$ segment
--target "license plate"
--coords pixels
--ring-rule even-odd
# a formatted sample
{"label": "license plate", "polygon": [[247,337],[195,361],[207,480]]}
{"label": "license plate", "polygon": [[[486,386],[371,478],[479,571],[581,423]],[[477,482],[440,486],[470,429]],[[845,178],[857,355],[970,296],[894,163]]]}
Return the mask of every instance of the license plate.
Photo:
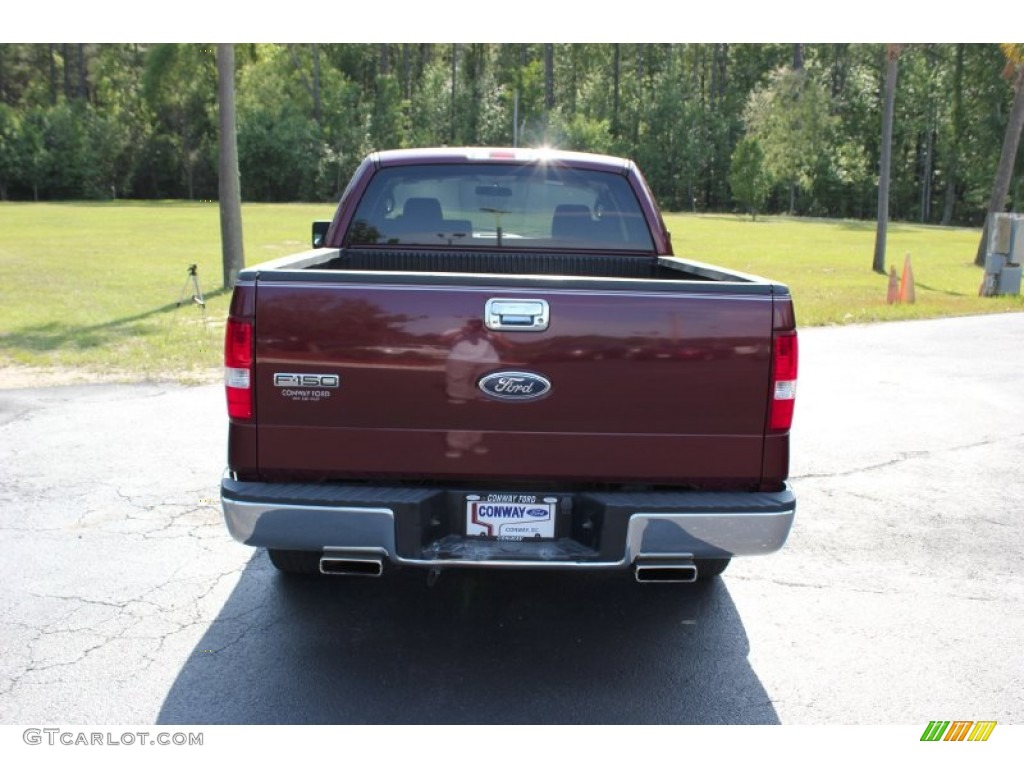
{"label": "license plate", "polygon": [[515,494],[492,494],[488,495],[470,495],[466,497],[466,531],[468,536],[478,536],[508,540],[541,539],[554,539],[557,504],[557,498]]}

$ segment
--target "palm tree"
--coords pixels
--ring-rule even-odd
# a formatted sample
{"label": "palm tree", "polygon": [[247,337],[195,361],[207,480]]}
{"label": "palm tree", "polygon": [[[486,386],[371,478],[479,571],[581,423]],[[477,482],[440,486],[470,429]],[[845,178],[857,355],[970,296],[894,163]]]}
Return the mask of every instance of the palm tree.
{"label": "palm tree", "polygon": [[1024,123],[1024,43],[1004,43],[1000,45],[1007,61],[1003,76],[1011,80],[1014,93],[1014,97],[1009,121],[1007,125],[992,193],[987,212],[986,220],[975,261],[975,265],[984,265],[991,222],[993,215],[1004,211],[1010,187],[1014,165]]}
{"label": "palm tree", "polygon": [[880,168],[878,195],[876,237],[873,262],[873,270],[881,274],[885,274],[885,263],[889,200],[890,171],[895,91],[901,45],[889,43],[886,47],[886,71],[884,97]]}
{"label": "palm tree", "polygon": [[232,288],[244,263],[241,215],[240,188],[237,147],[234,83],[234,50],[232,44],[217,44],[217,58],[219,122],[219,202],[222,244],[223,288]]}

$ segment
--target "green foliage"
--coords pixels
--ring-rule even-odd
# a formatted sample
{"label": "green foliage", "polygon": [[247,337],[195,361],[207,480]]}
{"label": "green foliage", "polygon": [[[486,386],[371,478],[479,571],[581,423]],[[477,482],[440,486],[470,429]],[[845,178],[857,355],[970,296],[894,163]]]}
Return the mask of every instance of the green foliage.
{"label": "green foliage", "polygon": [[320,130],[322,152],[318,177],[318,195],[314,199],[336,199],[359,163],[371,149],[367,116],[362,101],[362,90],[343,73],[325,69],[322,74],[322,89],[327,96],[324,102],[324,115]]}
{"label": "green foliage", "polygon": [[549,144],[553,138],[549,128],[548,116],[544,106],[544,77],[543,62],[534,60],[517,69],[512,85],[514,91],[519,94],[519,102],[518,115],[520,128],[519,133],[519,145],[524,146],[536,146]]}
{"label": "green foliage", "polygon": [[93,116],[84,106],[62,103],[45,111],[42,116],[44,154],[42,164],[43,179],[53,198],[66,199],[82,196],[91,197],[93,179],[88,177],[93,165],[93,147],[88,143],[86,127]]}
{"label": "green foliage", "polygon": [[316,124],[308,118],[312,111],[312,102],[303,98],[286,99],[288,92],[305,93],[292,58],[284,48],[275,48],[263,59],[249,67],[243,75],[236,104],[237,114],[239,166],[242,183],[242,192],[245,199],[264,202],[310,199],[315,195],[319,136]]}
{"label": "green foliage", "polygon": [[755,138],[746,137],[738,143],[732,157],[729,181],[735,198],[742,203],[755,221],[758,211],[762,210],[772,186],[772,177],[765,167],[764,153]]}
{"label": "green foliage", "polygon": [[18,176],[22,158],[20,154],[18,138],[19,134],[18,117],[15,110],[0,102],[0,201],[6,201],[8,188]]}
{"label": "green foliage", "polygon": [[[511,105],[506,97],[507,93],[496,81],[496,65],[493,45],[474,43],[457,47],[456,87],[453,119],[454,131],[454,144],[477,145],[511,145]],[[448,87],[450,95],[450,67]]]}
{"label": "green foliage", "polygon": [[368,131],[370,145],[378,149],[388,149],[401,146],[403,127],[402,106],[399,85],[396,79],[390,75],[382,75],[377,78],[373,110]]}
{"label": "green foliage", "polygon": [[553,115],[549,132],[555,146],[570,150],[608,153],[612,151],[613,140],[610,134],[610,127],[607,120],[591,118],[578,114],[567,116],[560,110]]}
{"label": "green foliage", "polygon": [[243,194],[247,200],[273,202],[315,198],[316,189],[317,155],[320,149],[315,125],[290,108],[277,112],[257,104],[239,113],[238,152]]}
{"label": "green foliage", "polygon": [[148,107],[155,117],[156,132],[168,138],[163,146],[169,146],[175,155],[179,177],[184,183],[186,195],[189,199],[216,197],[216,73],[212,44],[160,44],[151,49],[146,59],[142,82],[142,91]]}
{"label": "green foliage", "polygon": [[111,197],[111,186],[117,183],[118,161],[127,141],[121,126],[88,104],[63,102],[53,107],[35,107],[17,116],[7,107],[0,111],[0,187],[16,184],[32,189],[36,198],[43,189],[47,197],[61,199]]}
{"label": "green foliage", "polygon": [[838,120],[831,113],[827,92],[817,77],[807,71],[780,68],[774,71],[767,86],[756,88],[750,95],[744,114],[748,135],[756,140],[763,151],[765,168],[775,179],[806,190],[812,186],[823,157],[827,156],[831,138]]}
{"label": "green foliage", "polygon": [[[368,150],[402,146],[511,145],[516,97],[520,146],[550,145],[627,155],[637,160],[666,210],[733,210],[739,194],[730,182],[735,154],[745,136],[756,138],[776,185],[763,203],[763,211],[868,218],[875,216],[884,46],[876,44],[803,44],[803,69],[792,72],[793,46],[786,44],[558,44],[424,43],[322,44],[237,44],[237,89],[243,194],[249,200],[332,199]],[[0,117],[0,194],[18,200],[78,197],[213,198],[216,194],[216,79],[211,44],[0,44],[0,102],[10,110]],[[1013,94],[1002,75],[1007,58],[997,44],[917,44],[906,46],[901,58],[893,146],[890,216],[895,220],[980,224],[988,201]],[[1024,159],[1018,159],[1011,195],[1018,201],[1024,188]],[[555,103],[546,103],[550,81]]]}
{"label": "green foliage", "polygon": [[451,88],[450,63],[435,58],[425,66],[421,84],[412,95],[410,106],[410,130],[407,142],[408,146],[434,146],[448,143],[451,132],[451,109],[450,94]]}

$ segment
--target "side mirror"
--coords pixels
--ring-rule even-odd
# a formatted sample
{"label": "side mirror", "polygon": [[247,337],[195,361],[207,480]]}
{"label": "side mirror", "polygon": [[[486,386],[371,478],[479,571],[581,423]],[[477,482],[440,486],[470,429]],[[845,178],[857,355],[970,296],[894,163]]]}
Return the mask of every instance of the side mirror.
{"label": "side mirror", "polygon": [[315,248],[322,248],[331,223],[330,221],[314,221],[312,224],[312,246]]}

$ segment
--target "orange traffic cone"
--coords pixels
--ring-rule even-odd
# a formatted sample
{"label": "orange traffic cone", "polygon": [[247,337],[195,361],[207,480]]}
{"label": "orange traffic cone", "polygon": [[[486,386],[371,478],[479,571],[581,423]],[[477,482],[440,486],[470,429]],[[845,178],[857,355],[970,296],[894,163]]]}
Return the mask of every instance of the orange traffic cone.
{"label": "orange traffic cone", "polygon": [[898,300],[902,303],[915,303],[915,289],[910,254],[907,253],[905,259],[902,278],[900,286]]}
{"label": "orange traffic cone", "polygon": [[900,290],[899,281],[894,266],[890,266],[890,270],[887,297],[887,303],[891,305],[899,299]]}

